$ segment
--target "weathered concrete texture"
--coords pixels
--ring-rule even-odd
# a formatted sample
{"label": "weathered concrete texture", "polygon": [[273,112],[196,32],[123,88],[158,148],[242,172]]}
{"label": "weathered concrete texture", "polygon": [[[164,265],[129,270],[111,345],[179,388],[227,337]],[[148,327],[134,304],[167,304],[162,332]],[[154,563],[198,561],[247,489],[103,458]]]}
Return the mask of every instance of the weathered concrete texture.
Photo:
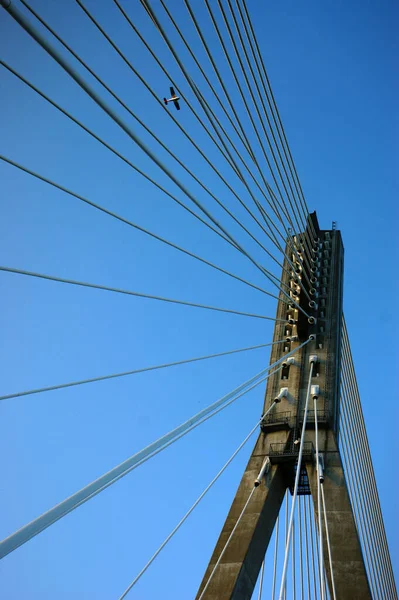
{"label": "weathered concrete texture", "polygon": [[[326,458],[326,478],[324,486],[330,531],[337,596],[338,600],[367,600],[371,598],[359,541],[352,513],[342,466],[335,440],[339,433],[339,365],[342,313],[343,247],[339,231],[320,231],[315,215],[312,222],[320,240],[310,249],[313,272],[320,272],[316,295],[318,308],[309,306],[308,298],[301,291],[301,304],[307,312],[312,308],[319,321],[312,331],[317,337],[295,353],[294,362],[285,372],[279,371],[268,379],[263,409],[268,409],[283,387],[289,388],[287,394],[269,415],[272,419],[265,423],[250,459],[198,593],[199,597],[251,491],[264,459],[268,454],[277,461],[276,452],[290,454],[293,440],[300,437],[309,379],[309,355],[316,354],[318,359],[311,383],[320,387],[317,405],[319,420],[319,450]],[[204,596],[204,600],[246,600],[251,598],[265,552],[267,548],[287,485],[289,470],[284,471],[282,465],[274,465],[261,486],[257,489],[233,538]],[[273,341],[286,340],[272,347],[270,362],[274,362],[299,346],[309,333],[307,325],[303,330],[303,318],[293,306],[288,306],[281,292]],[[315,445],[315,423],[313,399],[309,403],[308,423],[304,436],[306,443]],[[294,281],[290,264],[285,258],[282,283],[289,291]],[[313,498],[317,505],[317,483],[314,467],[308,468]],[[292,262],[296,260],[288,243],[286,251]],[[291,477],[294,472],[294,460],[291,464]],[[327,547],[323,555],[328,560]],[[301,281],[307,287],[305,276]]]}
{"label": "weathered concrete texture", "polygon": [[[345,477],[341,461],[332,432],[330,430],[326,446],[328,451],[324,454],[325,467],[323,487],[324,491],[335,584],[337,598],[341,600],[371,600],[372,597],[364,564],[361,547],[353,515],[345,480]],[[318,519],[317,492],[317,475],[315,466],[308,466],[307,468],[316,516]],[[332,593],[331,577],[326,539],[325,524],[322,520],[324,562],[328,578],[329,589]]]}
{"label": "weathered concrete texture", "polygon": [[[204,600],[250,600],[255,586],[263,558],[265,554],[283,498],[286,489],[282,471],[279,466],[273,466],[262,483],[256,490],[252,498],[212,580],[204,595]],[[257,476],[265,458],[265,454],[261,455],[261,450],[264,445],[264,434],[260,434],[241,482],[197,595],[199,597],[250,494]]]}

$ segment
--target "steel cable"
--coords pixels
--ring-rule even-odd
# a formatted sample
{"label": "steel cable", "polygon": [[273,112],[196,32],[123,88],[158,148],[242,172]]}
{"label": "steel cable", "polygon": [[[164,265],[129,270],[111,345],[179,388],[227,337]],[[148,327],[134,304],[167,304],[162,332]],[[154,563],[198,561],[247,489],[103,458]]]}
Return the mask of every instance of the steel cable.
{"label": "steel cable", "polygon": [[[298,214],[300,221],[296,218],[299,232],[303,229],[305,242],[304,247],[309,259],[311,258],[311,251],[307,241],[307,237],[306,226],[308,214],[304,213],[305,220],[302,214],[303,208],[298,206],[288,173],[287,173],[284,162],[282,159],[279,147],[275,138],[274,132],[263,100],[263,96],[259,88],[241,33],[240,28],[237,22],[236,16],[231,4],[231,0],[228,0],[228,7],[233,20],[234,25],[237,32],[241,47],[250,71],[253,80],[271,133],[287,182],[289,186],[292,198],[295,205],[295,210],[292,204],[290,198],[279,169],[272,145],[269,139],[260,114],[258,108],[258,104],[253,96],[251,88],[246,75],[246,70],[243,66],[239,53],[235,46],[233,36],[230,36],[245,79],[256,109],[271,152],[290,205],[293,215]],[[219,6],[223,9],[220,0],[218,0]],[[227,28],[229,21],[225,20]]]}
{"label": "steel cable", "polygon": [[[71,496],[58,504],[20,529],[16,532],[0,542],[0,559],[15,550],[51,525],[83,504],[142,464],[186,435],[191,431],[225,409],[241,397],[262,383],[272,375],[280,370],[283,362],[288,356],[293,354],[306,345],[311,340],[308,340],[267,367],[236,388],[197,413],[186,421],[153,442]],[[274,367],[278,368],[271,371]]]}
{"label": "steel cable", "polygon": [[[5,7],[7,11],[39,44],[70,76],[121,128],[144,152],[183,192],[222,232],[234,242],[237,247],[274,285],[278,286],[267,274],[264,268],[259,265],[234,239],[226,230],[209,212],[185,186],[158,158],[130,128],[124,122],[105,101],[101,99],[98,95],[87,83],[52,46],[48,41],[44,39],[41,35],[15,6],[11,4]],[[281,292],[291,301],[290,297],[282,289]],[[299,305],[298,307],[303,313],[309,316]]]}
{"label": "steel cable", "polygon": [[207,582],[204,587],[198,600],[202,600],[203,596],[209,585],[218,567],[237,528],[251,500],[253,495],[257,488],[254,486],[233,528],[227,540],[209,577]]}
{"label": "steel cable", "polygon": [[[53,181],[0,154],[0,159],[7,163],[69,195],[102,212],[107,215],[112,217],[125,224],[130,226],[139,231],[190,257],[195,259],[218,271],[247,285],[252,288],[278,300],[278,297],[264,289],[234,274],[195,254],[146,229],[114,212],[109,210],[81,195],[76,193]],[[210,226],[215,233],[219,232]],[[280,301],[286,302],[285,298]],[[227,239],[223,237],[227,242]]]}
{"label": "steel cable", "polygon": [[[203,105],[203,99],[199,92],[198,88],[193,83],[177,53],[174,48],[147,0],[141,0],[141,2],[169,48],[172,54],[200,102]],[[268,225],[270,232],[275,238],[275,234],[271,231],[271,224],[282,238],[286,242],[280,231],[264,210],[262,210],[258,202],[252,193],[240,171],[240,174],[242,181],[246,187],[253,201],[263,216],[267,218],[266,224]],[[285,252],[278,243],[276,239],[273,240],[271,237],[257,221],[258,224],[272,242],[286,257],[292,268],[294,268],[291,262]],[[299,260],[299,258],[296,252],[295,246],[291,244],[294,252]],[[196,25],[195,16],[191,13],[190,13]],[[301,285],[306,295],[307,293],[306,289]],[[241,199],[236,195],[238,200],[242,204]],[[249,209],[244,204],[244,208],[248,211]],[[210,122],[212,122],[211,118],[207,115]],[[203,109],[206,114],[208,109]],[[272,193],[270,186],[267,188]],[[130,19],[127,21],[133,25]],[[238,168],[235,162],[236,169]],[[281,266],[281,263],[277,263]],[[255,218],[254,215],[250,214]]]}
{"label": "steel cable", "polygon": [[[201,180],[194,175],[182,160],[181,160],[147,127],[137,117],[124,103],[124,108],[133,116],[137,119],[140,123],[157,141],[178,163],[217,203],[264,251],[281,267],[283,266],[259,241],[226,206],[225,203],[218,198],[205,186]],[[274,244],[273,240],[256,217],[222,175],[212,162],[187,133],[186,131],[172,115],[168,113],[184,134],[191,142],[215,173],[223,182],[229,190],[267,236]],[[162,102],[156,95],[152,89],[121,51],[85,6],[81,0],[75,0],[91,21],[132,71],[136,75],[158,103],[162,106]]]}
{"label": "steel cable", "polygon": [[310,397],[312,380],[312,375],[314,367],[314,363],[313,360],[310,364],[308,386],[307,390],[304,410],[303,423],[301,432],[300,441],[295,478],[291,512],[287,538],[281,583],[279,595],[279,600],[283,600],[283,593],[285,588],[288,559],[291,537],[292,527],[294,516],[296,498],[298,493],[299,480],[300,476],[305,435],[308,410],[309,401]]}
{"label": "steel cable", "polygon": [[[265,79],[272,103],[272,114],[276,124],[276,128],[284,149],[290,159],[291,163],[300,192],[300,197],[302,198],[305,214],[309,214],[309,212],[300,182],[297,172],[288,143],[284,128],[280,116],[274,96],[263,60],[254,30],[250,16],[246,6],[246,0],[242,0],[243,9],[251,32],[259,62]],[[313,230],[314,237],[316,237],[312,222],[311,227]]]}
{"label": "steel cable", "polygon": [[0,401],[51,391],[92,383],[138,374],[150,371],[157,370],[210,359],[253,350],[262,348],[285,342],[283,340],[275,342],[227,351],[178,361],[126,371],[114,374],[105,375],[97,377],[39,388],[0,396]]}
{"label": "steel cable", "polygon": [[[178,163],[221,207],[269,256],[273,260],[282,268],[282,265],[259,241],[207,187],[187,167],[144,123],[113,91],[81,58],[33,9],[26,4],[25,0],[20,0],[39,21],[74,57],[135,120],[170,154]],[[106,39],[123,59],[128,66],[147,88],[158,103],[162,104],[151,88],[127,59],[86,8],[79,0],[76,0],[79,5]],[[218,175],[240,202],[244,205],[239,197],[204,153],[174,117],[168,113],[169,115],[201,155]],[[247,210],[255,219],[257,223],[258,221],[247,207]],[[267,232],[263,230],[267,236]],[[113,118],[109,112],[108,114]]]}
{"label": "steel cable", "polygon": [[177,532],[207,493],[211,489],[234,459],[252,436],[254,432],[258,429],[259,425],[276,404],[274,401],[269,409],[264,413],[227,461],[207,486],[171,532],[165,539],[131,583],[119,598],[119,600],[123,600],[134,586],[144,574],[156,558],[167,544]]}
{"label": "steel cable", "polygon": [[101,290],[126,295],[169,303],[210,310],[219,312],[274,321],[286,322],[285,320],[251,313],[247,313],[239,311],[211,306],[174,299],[128,290],[97,284],[64,278],[59,277],[5,266],[0,266],[0,271],[48,280],[60,283]]}
{"label": "steel cable", "polygon": [[[297,218],[289,195],[277,161],[274,152],[270,139],[263,122],[256,100],[252,91],[252,87],[249,82],[246,71],[241,59],[240,53],[235,42],[227,17],[222,4],[220,0],[216,0],[220,11],[234,51],[239,64],[257,115],[274,161],[278,173],[293,214],[300,231],[301,226]],[[240,86],[238,78],[235,78],[242,99],[246,108],[255,132],[257,130],[250,111],[246,102],[245,95]],[[267,163],[282,202],[284,203],[283,196],[274,174],[268,158],[266,159]],[[260,137],[261,136],[257,135],[258,140],[261,146],[265,159],[267,155]],[[210,14],[213,15],[208,0],[205,0],[206,5]],[[218,29],[216,21],[213,17],[212,20],[214,26]]]}
{"label": "steel cable", "polygon": [[364,423],[364,417],[362,411],[359,393],[354,370],[353,361],[345,326],[344,337],[344,348],[346,335],[347,350],[349,355],[349,362],[351,383],[353,394],[352,399],[354,400],[353,405],[355,412],[357,424],[357,428],[360,433],[360,438],[363,458],[362,465],[365,478],[367,477],[368,483],[366,487],[366,495],[371,512],[376,534],[378,541],[377,545],[380,556],[379,560],[382,567],[382,574],[384,574],[385,586],[388,587],[393,598],[397,598],[397,594],[386,536],[384,525],[371,457],[371,455]]}

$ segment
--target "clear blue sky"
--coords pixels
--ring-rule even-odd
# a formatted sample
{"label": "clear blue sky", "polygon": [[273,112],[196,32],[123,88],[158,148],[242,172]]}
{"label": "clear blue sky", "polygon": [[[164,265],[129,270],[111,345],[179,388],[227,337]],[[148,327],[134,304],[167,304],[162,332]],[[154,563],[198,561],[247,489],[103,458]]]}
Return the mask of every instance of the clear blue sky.
{"label": "clear blue sky", "polygon": [[[393,374],[397,335],[396,282],[397,230],[398,88],[396,71],[398,7],[391,1],[259,2],[247,2],[310,210],[316,209],[323,229],[336,219],[345,243],[345,310],[392,560],[398,564],[397,515],[395,503],[397,440],[397,388]],[[3,538],[260,370],[269,362],[268,352],[262,350],[203,363],[4,402],[1,407],[2,490],[0,534]],[[116,599],[259,418],[263,393],[261,387],[7,557],[1,564],[2,597],[8,600]],[[272,322],[169,305],[2,273],[0,305],[2,394],[267,342],[272,338]],[[191,260],[1,162],[0,248],[3,265],[274,316],[275,301]],[[266,282],[253,266],[6,71],[0,67],[0,152],[262,286]],[[31,5],[88,61],[154,131],[194,170],[247,225],[252,226],[229,192],[177,130],[163,107],[158,105],[97,32],[76,3],[32,0]],[[250,443],[129,596],[140,600],[193,598],[252,447]],[[0,13],[0,56],[174,193],[177,189],[2,9]],[[85,0],[89,7],[161,98],[170,85],[110,1]],[[191,92],[139,2],[125,3],[133,19],[179,83],[182,96]],[[224,216],[211,199],[159,149],[160,156],[252,253],[279,276],[278,268]],[[183,99],[180,113],[173,113],[227,177],[231,172],[188,111]],[[203,5],[194,1],[200,23],[204,26],[227,86],[234,88]],[[181,1],[168,2],[190,44],[210,71]],[[155,150],[156,146],[131,118],[119,112]],[[181,54],[194,79],[200,80],[194,65]],[[157,1],[153,3],[163,23],[168,24]],[[247,123],[241,104],[235,96],[240,117]]]}

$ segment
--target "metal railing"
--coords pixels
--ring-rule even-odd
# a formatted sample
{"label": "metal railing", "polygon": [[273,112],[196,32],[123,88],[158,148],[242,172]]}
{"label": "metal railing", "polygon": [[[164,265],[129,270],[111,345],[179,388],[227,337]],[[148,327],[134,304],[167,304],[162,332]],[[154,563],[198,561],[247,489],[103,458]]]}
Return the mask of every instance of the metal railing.
{"label": "metal railing", "polygon": [[[271,443],[269,447],[269,456],[296,456],[298,453],[300,444],[296,444],[292,442],[286,443]],[[314,453],[314,447],[313,442],[309,441],[303,443],[303,456],[312,456]]]}

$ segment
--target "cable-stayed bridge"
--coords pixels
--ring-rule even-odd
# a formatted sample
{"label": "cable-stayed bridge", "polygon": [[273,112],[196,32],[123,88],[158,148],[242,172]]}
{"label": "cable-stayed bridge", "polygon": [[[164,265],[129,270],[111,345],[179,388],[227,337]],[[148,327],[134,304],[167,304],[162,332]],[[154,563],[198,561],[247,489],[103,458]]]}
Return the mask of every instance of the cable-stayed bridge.
{"label": "cable-stayed bridge", "polygon": [[[80,377],[58,379],[43,368],[39,382],[2,394],[2,405],[35,412],[35,437],[41,439],[46,465],[56,475],[50,501],[23,524],[18,513],[12,518],[18,523],[0,544],[4,564],[36,544],[53,530],[83,514],[85,519],[103,492],[109,499],[119,486],[112,486],[128,474],[134,495],[143,495],[143,504],[132,511],[131,522],[151,520],[157,503],[166,503],[170,514],[181,511],[161,540],[149,532],[130,540],[141,562],[131,561],[125,547],[119,550],[132,576],[113,597],[152,597],[151,572],[207,502],[198,531],[183,547],[188,554],[209,522],[216,488],[219,510],[225,515],[234,496],[219,486],[240,459],[242,478],[231,482],[230,489],[239,487],[218,539],[215,533],[201,579],[179,588],[178,597],[217,598],[398,598],[343,308],[345,231],[323,225],[308,206],[274,96],[257,34],[256,7],[242,0],[167,3],[141,0],[133,5],[115,0],[100,4],[77,0],[58,24],[44,6],[23,0],[1,0],[3,22],[25,39],[47,73],[28,73],[14,60],[1,58],[2,80],[13,93],[24,94],[26,110],[21,112],[21,128],[29,130],[30,102],[40,104],[36,117],[45,136],[52,133],[47,115],[55,116],[62,127],[56,145],[69,147],[71,156],[80,149],[66,137],[73,134],[90,143],[91,177],[79,177],[57,159],[41,162],[2,146],[2,166],[24,183],[26,196],[40,203],[41,194],[54,194],[65,207],[57,217],[59,237],[71,227],[64,257],[79,245],[77,216],[83,208],[88,253],[97,218],[102,218],[101,243],[105,243],[111,222],[135,239],[121,259],[125,274],[112,262],[97,261],[93,278],[82,255],[76,254],[78,269],[67,272],[51,246],[45,247],[52,269],[31,266],[33,248],[1,266],[5,286],[21,280],[21,294],[41,294],[42,313],[34,327],[37,331],[61,317],[52,313],[51,285],[63,299],[62,313],[74,306],[81,329],[64,360],[67,374],[87,336],[86,322],[105,324],[110,317],[107,298],[117,296],[121,319],[131,336],[145,330],[151,362],[140,363],[140,347],[126,367],[111,370],[105,360],[100,374],[89,376],[86,356],[76,370]],[[105,468],[92,477],[80,473],[80,484],[61,497],[56,483],[61,472],[44,437],[60,422],[59,436],[72,424],[82,428],[82,441],[91,426],[95,432],[101,384],[113,399],[107,410],[114,412],[117,390],[127,395],[125,417],[138,427],[131,439],[112,415],[108,437],[100,436]],[[136,201],[134,209],[115,198],[107,203],[97,182],[107,176],[119,193]],[[152,393],[140,388],[140,401],[131,401],[133,375],[160,382]],[[211,449],[211,432],[224,444],[228,436],[233,450],[218,464]],[[259,413],[246,429],[235,411],[250,398]],[[200,365],[205,365],[215,393],[190,402],[201,385]],[[187,491],[186,482],[201,476],[200,492],[179,506],[177,499]],[[170,85],[180,94],[180,113],[162,102]],[[177,367],[180,373],[169,390],[156,377]],[[121,64],[124,72],[102,74],[110,53]],[[209,340],[218,340],[217,350],[194,353],[196,338],[207,348]],[[253,356],[261,349],[260,370],[252,368],[240,379],[241,364],[256,365]],[[252,328],[257,342],[228,345]],[[222,359],[231,387],[221,389],[218,360]],[[247,288],[256,300],[239,304],[237,288]],[[74,396],[89,412],[66,414]],[[79,293],[89,300],[91,314],[79,315]],[[183,401],[177,402],[176,382],[187,378]],[[97,151],[103,154],[110,173],[100,174]],[[66,464],[75,433],[70,428],[65,443]],[[72,85],[73,103],[63,101],[65,85]],[[182,339],[191,338],[190,352],[182,358]],[[48,343],[44,364],[59,350]],[[161,358],[163,350],[180,349],[171,359]],[[197,325],[187,321],[187,310],[199,316]],[[62,75],[62,87],[52,85],[53,74]],[[90,47],[85,31],[95,36],[98,46]],[[83,534],[76,534],[70,548],[81,545]],[[168,499],[167,483],[176,489],[173,501]],[[201,452],[195,456],[190,441],[194,437]],[[186,468],[182,469],[176,454],[185,454]],[[201,277],[191,275],[192,264],[201,269]],[[102,515],[95,528],[101,529],[107,517]],[[56,398],[68,393],[65,407]],[[99,597],[89,589],[80,597]],[[10,428],[19,429],[10,412]],[[139,475],[147,469],[146,487]],[[139,446],[141,427],[148,428]],[[62,597],[61,586],[51,597]],[[145,313],[138,305],[148,300]],[[111,514],[119,514],[116,500]],[[22,439],[24,454],[30,446]],[[136,236],[145,241],[139,249]],[[94,194],[85,182],[92,181]]]}

